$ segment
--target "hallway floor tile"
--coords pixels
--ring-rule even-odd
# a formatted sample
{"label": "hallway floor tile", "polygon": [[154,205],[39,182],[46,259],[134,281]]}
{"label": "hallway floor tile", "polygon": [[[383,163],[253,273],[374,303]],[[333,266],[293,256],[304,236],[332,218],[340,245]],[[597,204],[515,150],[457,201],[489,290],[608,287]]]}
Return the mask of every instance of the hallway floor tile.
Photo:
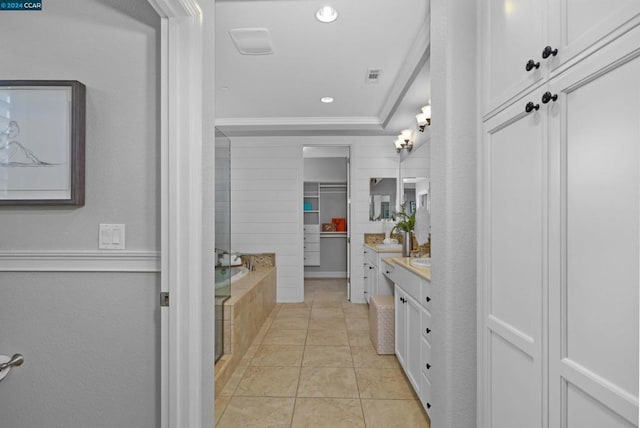
{"label": "hallway floor tile", "polygon": [[305,279],[305,302],[293,304],[278,304],[216,400],[216,426],[223,428],[303,427],[322,428],[360,427],[364,428],[393,427],[430,428],[429,420],[394,355],[378,355],[371,343],[369,334],[368,305],[352,304],[346,300],[346,281],[342,279]]}

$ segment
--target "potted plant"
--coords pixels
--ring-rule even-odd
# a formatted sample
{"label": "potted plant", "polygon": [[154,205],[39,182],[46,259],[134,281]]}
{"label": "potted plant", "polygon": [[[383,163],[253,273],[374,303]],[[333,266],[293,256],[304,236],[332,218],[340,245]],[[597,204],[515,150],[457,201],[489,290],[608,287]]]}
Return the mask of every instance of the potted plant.
{"label": "potted plant", "polygon": [[413,240],[412,236],[415,226],[415,211],[409,214],[406,211],[406,204],[402,204],[400,212],[396,213],[395,218],[398,220],[391,231],[392,235],[397,229],[402,234],[402,253],[403,257],[409,257],[412,250]]}

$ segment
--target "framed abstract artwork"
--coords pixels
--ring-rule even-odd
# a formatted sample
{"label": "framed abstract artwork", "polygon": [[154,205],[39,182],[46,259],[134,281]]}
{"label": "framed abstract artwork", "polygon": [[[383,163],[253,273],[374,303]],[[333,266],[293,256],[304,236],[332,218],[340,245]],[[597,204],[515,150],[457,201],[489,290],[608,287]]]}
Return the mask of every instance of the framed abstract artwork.
{"label": "framed abstract artwork", "polygon": [[84,206],[85,188],[85,86],[77,81],[40,81],[28,80],[0,81],[0,205],[65,205]]}

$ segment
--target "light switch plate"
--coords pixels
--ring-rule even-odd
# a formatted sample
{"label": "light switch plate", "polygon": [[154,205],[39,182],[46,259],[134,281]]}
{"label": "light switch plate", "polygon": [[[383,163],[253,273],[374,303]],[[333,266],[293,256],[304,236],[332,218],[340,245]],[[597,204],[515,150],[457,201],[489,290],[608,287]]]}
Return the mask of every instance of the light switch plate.
{"label": "light switch plate", "polygon": [[110,249],[121,250],[125,249],[125,224],[100,224],[99,235],[99,249]]}

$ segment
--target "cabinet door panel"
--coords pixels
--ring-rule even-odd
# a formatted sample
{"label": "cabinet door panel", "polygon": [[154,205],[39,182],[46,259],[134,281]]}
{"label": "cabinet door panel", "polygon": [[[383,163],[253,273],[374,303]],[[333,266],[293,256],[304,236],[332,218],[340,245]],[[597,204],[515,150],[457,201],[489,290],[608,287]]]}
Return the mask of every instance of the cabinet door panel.
{"label": "cabinet door panel", "polygon": [[640,13],[640,2],[632,0],[609,0],[605,2],[599,1],[590,2],[586,7],[584,0],[555,0],[550,3],[550,32],[549,43],[559,50],[557,57],[553,59],[552,64],[553,69],[557,67],[579,54],[590,47],[615,37],[622,30],[636,19]]}
{"label": "cabinet door panel", "polygon": [[612,428],[633,428],[638,426],[624,419],[581,390],[570,385],[567,391],[567,397],[568,409],[566,425],[564,425],[568,428],[603,427]]}
{"label": "cabinet door panel", "polygon": [[512,345],[497,334],[490,334],[490,348],[491,356],[489,384],[490,388],[490,421],[484,426],[494,428],[538,428],[542,426],[539,370],[536,363],[528,355]]}
{"label": "cabinet door panel", "polygon": [[536,342],[539,337],[541,310],[541,289],[543,282],[542,268],[543,246],[543,216],[544,200],[542,174],[544,150],[544,136],[540,113],[525,114],[519,104],[485,124],[485,158],[487,169],[485,200],[488,222],[485,226],[487,235],[485,252],[488,258],[489,314]]}
{"label": "cabinet door panel", "polygon": [[529,58],[539,63],[542,49],[546,42],[543,32],[542,18],[544,11],[544,3],[539,0],[490,0],[484,10],[483,36],[484,41],[482,63],[484,80],[483,84],[485,105],[483,111],[487,113],[506,101],[524,92],[533,85],[542,80],[545,70],[543,66],[528,72],[524,68]]}
{"label": "cabinet door panel", "polygon": [[519,102],[485,122],[483,148],[483,196],[482,253],[483,327],[482,332],[486,355],[490,356],[480,368],[484,379],[483,420],[485,427],[540,427],[543,404],[542,330],[543,320],[543,298],[547,281],[543,273],[546,241],[546,225],[544,219],[546,191],[543,177],[546,153],[546,120],[542,110],[527,115]]}
{"label": "cabinet door panel", "polygon": [[[633,424],[638,424],[638,316],[639,283],[640,153],[639,147],[640,135],[640,58],[629,56],[630,51],[639,54],[640,33],[639,29],[605,48],[599,57],[624,59],[611,66],[612,62],[591,58],[576,66],[551,86],[552,91],[559,94],[556,114],[552,115],[550,124],[552,172],[557,176],[557,188],[552,191],[550,208],[553,221],[551,239],[559,244],[550,255],[550,387],[550,419],[567,424],[563,419],[581,412],[602,416],[611,412]],[[580,394],[588,394],[589,400],[582,399]],[[592,119],[595,114],[599,118],[595,124]]]}
{"label": "cabinet door panel", "polygon": [[402,300],[406,299],[406,295],[396,284],[395,289],[395,352],[401,366],[404,368],[406,367],[405,357],[406,353],[406,313],[405,306]]}

